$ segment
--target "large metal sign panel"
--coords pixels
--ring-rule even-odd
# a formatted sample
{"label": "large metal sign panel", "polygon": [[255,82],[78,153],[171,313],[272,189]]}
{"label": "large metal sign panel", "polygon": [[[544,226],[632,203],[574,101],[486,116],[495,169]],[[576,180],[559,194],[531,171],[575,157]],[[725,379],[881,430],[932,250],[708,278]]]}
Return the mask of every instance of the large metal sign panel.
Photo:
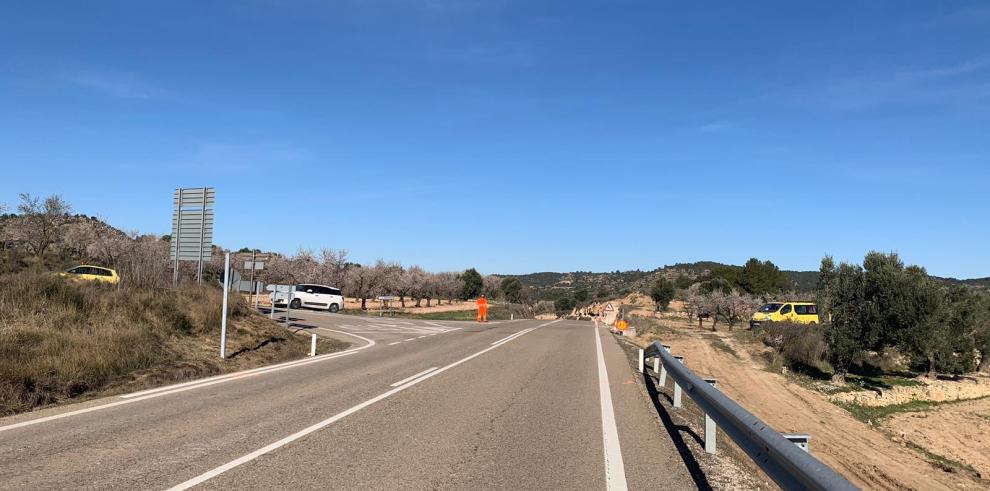
{"label": "large metal sign panel", "polygon": [[173,194],[172,237],[170,248],[170,256],[173,261],[207,261],[211,259],[214,220],[215,188],[179,188]]}

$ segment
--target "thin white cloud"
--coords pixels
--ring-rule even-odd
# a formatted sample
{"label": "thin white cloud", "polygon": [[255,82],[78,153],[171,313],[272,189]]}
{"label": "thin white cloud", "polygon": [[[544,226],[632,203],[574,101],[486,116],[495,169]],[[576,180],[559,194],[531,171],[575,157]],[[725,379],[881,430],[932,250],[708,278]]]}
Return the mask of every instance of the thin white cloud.
{"label": "thin white cloud", "polygon": [[707,133],[717,133],[727,131],[735,128],[738,126],[734,123],[729,121],[714,121],[702,125],[698,127],[699,131]]}
{"label": "thin white cloud", "polygon": [[165,95],[164,91],[156,88],[134,76],[118,72],[91,69],[75,73],[65,77],[68,82],[87,89],[99,92],[105,95],[117,98],[130,99],[149,99],[161,97]]}

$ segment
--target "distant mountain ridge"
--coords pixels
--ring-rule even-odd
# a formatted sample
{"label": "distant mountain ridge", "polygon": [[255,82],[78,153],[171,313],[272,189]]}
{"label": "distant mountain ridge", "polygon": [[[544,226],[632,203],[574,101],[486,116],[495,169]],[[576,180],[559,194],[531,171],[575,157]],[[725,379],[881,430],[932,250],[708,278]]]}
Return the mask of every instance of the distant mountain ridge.
{"label": "distant mountain ridge", "polygon": [[[520,275],[499,275],[517,277],[524,286],[532,288],[540,299],[555,298],[570,291],[587,290],[591,297],[601,297],[623,295],[634,292],[645,292],[658,277],[663,276],[673,281],[679,277],[684,276],[692,280],[710,273],[713,269],[724,268],[736,269],[742,266],[709,261],[700,261],[692,263],[679,263],[660,267],[650,271],[637,270],[604,272],[577,271],[568,273],[556,272],[539,272]],[[789,279],[793,291],[797,293],[809,293],[815,290],[818,278],[818,271],[805,271],[783,270]],[[990,277],[984,278],[964,279],[933,277],[947,285],[964,285],[976,288],[986,289],[990,288]]]}

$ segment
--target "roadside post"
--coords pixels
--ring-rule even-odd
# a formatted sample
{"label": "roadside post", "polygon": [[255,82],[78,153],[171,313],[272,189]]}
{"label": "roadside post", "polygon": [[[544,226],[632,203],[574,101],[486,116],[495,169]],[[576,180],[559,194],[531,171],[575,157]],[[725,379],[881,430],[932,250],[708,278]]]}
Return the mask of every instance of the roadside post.
{"label": "roadside post", "polygon": [[286,328],[290,326],[290,319],[291,305],[293,298],[293,293],[295,289],[295,285],[290,285],[288,295],[287,294],[285,318],[284,322]]}
{"label": "roadside post", "polygon": [[[716,454],[716,439],[717,427],[715,421],[711,418],[707,412],[705,414],[705,428],[704,445],[706,453],[712,454]],[[717,383],[717,379],[704,379],[705,382],[709,383],[712,387],[716,387]]]}
{"label": "roadside post", "polygon": [[[679,408],[683,405],[681,404],[682,396],[682,389],[675,379],[674,382],[674,387],[673,408]],[[684,357],[680,356],[675,356],[674,359],[683,364]]]}
{"label": "roadside post", "polygon": [[[662,365],[659,372],[659,381],[660,387],[665,387],[665,384],[667,376],[667,371],[666,366]],[[670,353],[671,347],[666,345],[662,345],[662,347],[666,352]]]}
{"label": "roadside post", "polygon": [[228,251],[225,255],[224,290],[223,295],[222,317],[220,355],[221,359],[225,358],[226,347],[227,329],[228,299],[230,287],[230,254]]}
{"label": "roadside post", "polygon": [[316,355],[317,343],[317,336],[315,333],[311,333],[311,344],[310,357],[315,357]]}

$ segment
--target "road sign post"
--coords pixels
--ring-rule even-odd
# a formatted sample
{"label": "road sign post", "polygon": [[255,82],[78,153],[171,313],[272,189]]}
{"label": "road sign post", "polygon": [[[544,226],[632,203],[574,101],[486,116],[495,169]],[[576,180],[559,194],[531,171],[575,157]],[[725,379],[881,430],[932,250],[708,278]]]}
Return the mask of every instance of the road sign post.
{"label": "road sign post", "polygon": [[224,360],[226,351],[227,325],[228,301],[230,286],[230,254],[228,251],[225,255],[224,290],[223,295],[222,320],[221,334],[220,357]]}

